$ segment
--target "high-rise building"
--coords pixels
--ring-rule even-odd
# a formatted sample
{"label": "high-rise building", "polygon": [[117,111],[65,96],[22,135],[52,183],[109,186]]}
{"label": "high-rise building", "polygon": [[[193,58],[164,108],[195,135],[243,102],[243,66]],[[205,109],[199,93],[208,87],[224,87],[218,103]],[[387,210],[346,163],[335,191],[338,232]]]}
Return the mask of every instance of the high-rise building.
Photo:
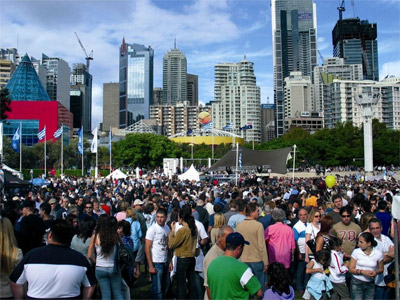
{"label": "high-rise building", "polygon": [[119,76],[120,89],[119,106],[119,127],[124,128],[142,119],[149,119],[149,108],[153,101],[153,76],[154,70],[153,66],[154,56],[154,51],[150,46],[146,47],[143,45],[125,43],[125,39],[123,39],[120,49],[120,54],[119,67],[120,71]]}
{"label": "high-rise building", "polygon": [[[214,128],[221,129],[229,124],[232,124],[232,133],[243,136],[246,141],[250,141],[261,142],[261,122],[260,89],[256,84],[256,77],[254,74],[254,64],[246,59],[245,56],[244,60],[238,63],[222,63],[215,65],[215,85],[214,87],[215,99],[212,103],[212,119]],[[246,125],[252,125],[252,129],[246,130],[239,130]]]}
{"label": "high-rise building", "polygon": [[273,49],[274,87],[275,121],[276,135],[281,136],[284,132],[284,79],[289,76],[291,71],[301,71],[304,76],[312,76],[313,69],[317,64],[317,40],[316,17],[316,7],[312,0],[305,0],[301,1],[293,0],[271,0],[272,27]]}
{"label": "high-rise building", "polygon": [[267,142],[271,140],[275,137],[274,116],[274,111],[275,109],[273,104],[261,104],[261,117],[262,137],[262,142]]}
{"label": "high-rise building", "polygon": [[361,126],[363,122],[362,114],[357,104],[356,100],[362,90],[369,90],[380,95],[378,102],[373,108],[374,118],[387,125],[387,127],[396,130],[400,129],[400,78],[390,78],[377,82],[378,81],[362,80],[356,81],[335,79],[329,87],[329,93],[325,103],[325,127],[329,128],[333,128],[337,122],[350,122],[355,126]]}
{"label": "high-rise building", "polygon": [[153,90],[153,105],[160,105],[162,104],[163,90],[163,89],[159,87],[155,87]]}
{"label": "high-rise building", "polygon": [[87,70],[86,66],[83,64],[75,64],[72,72],[70,76],[70,89],[71,87],[70,96],[70,110],[73,114],[73,124],[74,128],[79,128],[83,127],[84,132],[91,132],[92,98],[92,76]]}
{"label": "high-rise building", "polygon": [[174,105],[179,102],[187,101],[187,62],[185,54],[180,50],[176,48],[176,41],[174,47],[174,48],[165,54],[163,58],[163,104],[170,104]]}
{"label": "high-rise building", "polygon": [[198,76],[193,74],[189,74],[188,72],[187,77],[187,100],[189,104],[193,106],[197,106],[198,104]]}
{"label": "high-rise building", "polygon": [[289,118],[298,117],[304,112],[306,112],[309,114],[314,111],[312,101],[312,85],[310,76],[303,76],[301,72],[291,72],[289,77],[286,77],[285,80],[284,90],[285,100],[284,113],[285,119]]}
{"label": "high-rise building", "polygon": [[20,57],[17,51],[17,49],[13,48],[0,48],[0,88],[5,87],[10,79],[18,64],[20,60]]}
{"label": "high-rise building", "polygon": [[354,80],[363,80],[362,68],[362,64],[345,64],[343,58],[334,57],[332,58],[326,58],[324,61],[322,66],[316,66],[314,69],[314,107],[317,112],[323,112],[324,104],[324,96],[326,93],[327,85],[333,82],[333,79]]}
{"label": "high-rise building", "polygon": [[103,83],[103,116],[102,131],[109,131],[110,127],[113,128],[119,128],[119,122],[118,118],[119,114],[119,87],[120,87],[119,83]]}
{"label": "high-rise building", "polygon": [[193,106],[186,102],[180,102],[175,105],[154,105],[150,106],[150,119],[156,120],[158,126],[162,127],[162,131],[164,135],[169,136],[179,133],[184,132],[186,133],[189,129],[200,129],[200,124],[198,121],[198,114],[204,111],[211,113],[211,106]]}
{"label": "high-rise building", "polygon": [[70,75],[71,71],[69,66],[67,62],[60,58],[52,58],[42,54],[41,64],[45,67],[47,71],[46,90],[51,100],[56,100],[65,106],[69,111],[70,107]]}
{"label": "high-rise building", "polygon": [[336,57],[344,58],[345,64],[362,64],[363,70],[363,79],[379,81],[378,49],[376,37],[377,38],[377,23],[370,23],[366,20],[361,20],[357,18],[352,19],[346,19],[338,20],[332,32],[333,54]]}

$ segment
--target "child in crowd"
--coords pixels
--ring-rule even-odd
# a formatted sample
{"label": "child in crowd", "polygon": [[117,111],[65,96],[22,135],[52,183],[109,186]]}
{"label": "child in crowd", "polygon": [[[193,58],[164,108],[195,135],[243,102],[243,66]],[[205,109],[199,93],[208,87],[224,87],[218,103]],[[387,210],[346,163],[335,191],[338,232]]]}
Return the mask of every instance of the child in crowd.
{"label": "child in crowd", "polygon": [[330,298],[330,293],[329,291],[333,289],[333,287],[328,277],[325,273],[325,270],[327,270],[331,260],[331,255],[330,251],[326,250],[322,250],[317,252],[314,260],[313,258],[307,266],[306,274],[311,274],[311,278],[307,284],[306,291],[303,297],[305,299],[317,300],[322,299],[324,300]]}
{"label": "child in crowd", "polygon": [[330,273],[329,278],[333,286],[333,290],[332,294],[331,299],[335,300],[344,299],[350,299],[349,291],[346,282],[346,274],[348,271],[348,267],[344,265],[343,259],[344,255],[341,245],[343,240],[335,237],[331,237],[331,262],[329,268]]}
{"label": "child in crowd", "polygon": [[295,295],[294,291],[292,287],[289,282],[289,275],[287,270],[284,265],[278,262],[274,262],[268,266],[267,275],[268,273],[268,278],[267,289],[264,294],[263,300],[290,300],[294,299]]}

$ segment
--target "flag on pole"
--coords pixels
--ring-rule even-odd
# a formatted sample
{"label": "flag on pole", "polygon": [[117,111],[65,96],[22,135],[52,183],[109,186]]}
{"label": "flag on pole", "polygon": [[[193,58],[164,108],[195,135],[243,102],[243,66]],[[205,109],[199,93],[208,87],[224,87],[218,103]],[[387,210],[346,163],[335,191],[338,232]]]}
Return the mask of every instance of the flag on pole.
{"label": "flag on pole", "polygon": [[239,169],[243,168],[242,167],[242,154],[240,151],[238,161]]}
{"label": "flag on pole", "polygon": [[0,153],[2,159],[3,156],[3,123],[0,123]]}
{"label": "flag on pole", "polygon": [[223,127],[223,130],[232,130],[233,128],[233,124],[232,123],[228,123],[227,125]]}
{"label": "flag on pole", "polygon": [[83,153],[83,131],[81,127],[78,131],[78,152],[81,156]]}
{"label": "flag on pole", "polygon": [[190,128],[187,130],[187,134],[186,135],[188,136],[193,134],[193,132],[192,128]]}
{"label": "flag on pole", "polygon": [[91,153],[97,153],[97,142],[98,136],[97,138],[98,132],[97,126],[92,132],[93,138],[91,146]]}
{"label": "flag on pole", "polygon": [[203,129],[208,130],[213,129],[213,122],[211,122],[207,123],[208,124],[203,125]]}
{"label": "flag on pole", "polygon": [[11,144],[12,149],[16,152],[19,152],[20,150],[20,142],[21,136],[20,131],[20,127],[18,127],[12,139]]}
{"label": "flag on pole", "polygon": [[109,153],[111,153],[112,139],[112,133],[110,129],[109,136],[109,142],[108,149]]}
{"label": "flag on pole", "polygon": [[244,125],[243,127],[240,127],[240,130],[245,130],[252,129],[253,128],[252,124],[246,124],[248,125]]}
{"label": "flag on pole", "polygon": [[54,138],[58,139],[62,134],[63,132],[63,126],[61,126],[61,127],[57,129],[55,133],[53,134]]}
{"label": "flag on pole", "polygon": [[41,140],[45,138],[46,134],[46,125],[38,134],[38,136],[37,134],[39,140]]}

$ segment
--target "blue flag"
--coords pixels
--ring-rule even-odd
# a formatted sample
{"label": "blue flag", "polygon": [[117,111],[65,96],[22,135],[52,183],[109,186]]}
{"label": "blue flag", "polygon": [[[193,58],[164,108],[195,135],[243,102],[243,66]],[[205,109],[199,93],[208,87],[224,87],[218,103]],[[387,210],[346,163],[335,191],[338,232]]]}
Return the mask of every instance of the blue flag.
{"label": "blue flag", "polygon": [[242,169],[242,154],[240,151],[238,159],[238,163],[239,169]]}
{"label": "blue flag", "polygon": [[186,133],[186,135],[192,135],[193,133],[193,129],[191,128],[190,127]]}
{"label": "blue flag", "polygon": [[78,131],[78,152],[81,156],[83,152],[83,132],[81,127]]}
{"label": "blue flag", "polygon": [[223,130],[232,130],[233,128],[233,124],[232,123],[228,123],[227,125],[223,127]]}
{"label": "blue flag", "polygon": [[12,139],[11,144],[12,149],[16,152],[19,152],[20,150],[20,141],[21,137],[20,126],[19,126],[16,131]]}
{"label": "blue flag", "polygon": [[61,127],[57,129],[55,133],[53,134],[54,138],[58,139],[62,134],[63,132],[63,126],[61,126]]}
{"label": "blue flag", "polygon": [[109,153],[111,153],[112,139],[112,133],[110,129],[109,136],[109,143],[108,147]]}

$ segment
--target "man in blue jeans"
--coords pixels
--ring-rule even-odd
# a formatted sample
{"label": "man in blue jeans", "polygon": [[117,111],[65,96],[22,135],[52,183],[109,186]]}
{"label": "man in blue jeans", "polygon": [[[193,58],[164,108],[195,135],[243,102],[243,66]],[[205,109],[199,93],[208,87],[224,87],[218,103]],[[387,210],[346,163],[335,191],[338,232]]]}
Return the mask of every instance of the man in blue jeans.
{"label": "man in blue jeans", "polygon": [[156,222],[147,230],[145,244],[145,251],[149,269],[149,273],[151,274],[152,284],[151,294],[153,299],[163,299],[165,296],[168,290],[170,282],[169,277],[169,271],[173,268],[170,268],[168,252],[168,236],[171,229],[166,225],[167,211],[163,208],[157,209],[156,218]]}

